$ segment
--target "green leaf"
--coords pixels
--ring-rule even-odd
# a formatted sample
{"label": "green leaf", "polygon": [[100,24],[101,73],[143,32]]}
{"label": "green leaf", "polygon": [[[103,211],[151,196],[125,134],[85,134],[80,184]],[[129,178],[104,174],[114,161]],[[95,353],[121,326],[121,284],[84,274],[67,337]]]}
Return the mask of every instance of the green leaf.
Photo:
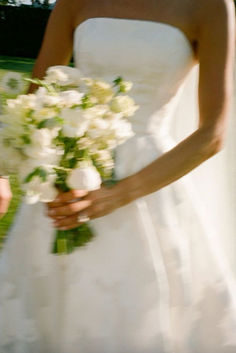
{"label": "green leaf", "polygon": [[120,85],[123,80],[124,79],[120,76],[119,76],[114,80],[113,81],[114,85],[116,86]]}
{"label": "green leaf", "polygon": [[27,135],[22,135],[21,137],[25,145],[26,144],[30,144],[31,142],[31,140],[29,136]]}
{"label": "green leaf", "polygon": [[48,174],[43,168],[39,167],[36,168],[36,169],[25,178],[24,183],[28,183],[36,176],[40,177],[43,182],[45,182],[47,179],[47,174]]}
{"label": "green leaf", "polygon": [[34,79],[30,78],[24,78],[25,81],[35,84],[42,86],[44,86],[44,84],[42,80],[35,78]]}
{"label": "green leaf", "polygon": [[74,157],[72,158],[68,161],[69,163],[69,168],[74,169],[76,166],[77,162],[77,158]]}
{"label": "green leaf", "polygon": [[89,94],[86,94],[82,99],[82,103],[80,105],[81,108],[84,109],[84,110],[94,106],[94,104],[90,101],[90,97]]}
{"label": "green leaf", "polygon": [[55,127],[59,124],[62,125],[64,121],[59,117],[53,117],[55,118],[45,119],[38,123],[37,128],[40,129],[44,128],[48,128],[50,129]]}
{"label": "green leaf", "polygon": [[95,236],[90,227],[88,223],[86,223],[74,229],[63,231],[57,230],[52,250],[52,253],[60,255],[64,254],[68,254],[72,253],[75,249],[75,248],[84,246],[94,238]]}
{"label": "green leaf", "polygon": [[120,86],[118,93],[125,93],[126,91],[125,85],[121,83]]}

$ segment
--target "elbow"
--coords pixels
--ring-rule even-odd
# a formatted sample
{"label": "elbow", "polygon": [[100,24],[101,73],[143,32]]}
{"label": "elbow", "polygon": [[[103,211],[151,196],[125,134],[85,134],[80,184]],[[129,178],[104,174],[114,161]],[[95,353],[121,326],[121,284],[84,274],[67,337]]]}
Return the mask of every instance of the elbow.
{"label": "elbow", "polygon": [[225,139],[222,137],[217,137],[219,138],[215,138],[212,142],[212,151],[213,155],[214,155],[223,150],[225,142]]}
{"label": "elbow", "polygon": [[207,158],[209,158],[215,155],[221,151],[222,151],[225,145],[225,132],[223,128],[209,127],[205,128],[202,128],[202,139],[206,142],[204,143],[205,147],[205,151],[207,156]]}

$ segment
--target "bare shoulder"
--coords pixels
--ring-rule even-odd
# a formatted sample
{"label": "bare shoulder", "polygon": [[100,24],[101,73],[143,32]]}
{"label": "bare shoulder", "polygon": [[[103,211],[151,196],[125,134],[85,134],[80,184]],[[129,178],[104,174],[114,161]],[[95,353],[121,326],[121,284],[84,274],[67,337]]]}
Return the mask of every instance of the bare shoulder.
{"label": "bare shoulder", "polygon": [[85,4],[88,0],[57,0],[56,4],[53,11],[55,15],[55,16],[64,18],[66,17],[70,19],[70,24],[71,22],[72,27],[75,27],[75,23],[76,25],[78,15],[83,8]]}
{"label": "bare shoulder", "polygon": [[[93,0],[68,0],[70,1],[70,5],[72,16],[74,28],[81,22],[83,21],[84,13],[86,10],[86,9],[92,1]],[[69,1],[67,0],[61,0],[67,2]]]}

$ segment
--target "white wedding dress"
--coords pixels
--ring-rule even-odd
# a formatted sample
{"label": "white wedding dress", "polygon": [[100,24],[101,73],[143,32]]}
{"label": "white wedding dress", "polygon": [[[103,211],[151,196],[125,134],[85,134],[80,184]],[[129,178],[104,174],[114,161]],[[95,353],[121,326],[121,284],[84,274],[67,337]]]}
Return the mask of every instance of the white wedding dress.
{"label": "white wedding dress", "polygon": [[[31,206],[23,204],[17,216],[1,255],[0,270],[0,353],[236,353],[236,326],[235,281],[212,229],[205,224],[199,203],[189,180],[185,177],[160,190],[119,209],[104,217],[90,221],[96,236],[93,242],[69,255],[55,256],[50,253],[54,232],[49,219],[45,214],[45,207],[42,203]],[[76,28],[74,35],[75,62],[85,75],[112,80],[119,75],[135,84],[131,93],[140,107],[132,121],[136,135],[116,150],[116,174],[119,179],[135,173],[177,144],[170,136],[169,131],[183,83],[194,65],[193,50],[186,36],[177,28],[167,24],[149,21],[107,18],[93,18],[85,21]]]}

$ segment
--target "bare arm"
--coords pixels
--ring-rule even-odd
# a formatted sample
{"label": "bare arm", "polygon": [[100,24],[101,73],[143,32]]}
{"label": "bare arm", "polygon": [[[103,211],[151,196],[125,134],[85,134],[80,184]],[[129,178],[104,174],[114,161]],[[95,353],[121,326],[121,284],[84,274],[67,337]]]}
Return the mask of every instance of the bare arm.
{"label": "bare arm", "polygon": [[[73,41],[73,19],[71,5],[71,0],[58,0],[50,16],[46,29],[44,37],[41,48],[34,67],[32,77],[43,78],[47,68],[54,65],[67,65],[70,60],[72,55]],[[34,91],[35,85],[31,85],[29,92]]]}
{"label": "bare arm", "polygon": [[[55,227],[62,229],[70,229],[79,225],[77,218],[78,214],[87,216],[93,219],[110,213],[115,209],[125,205],[138,198],[159,190],[180,178],[220,151],[224,144],[230,101],[232,94],[233,81],[235,29],[234,15],[234,4],[229,0],[208,0],[200,16],[202,22],[199,27],[198,42],[198,55],[200,66],[199,95],[199,125],[196,131],[172,149],[136,174],[124,179],[111,189],[103,187],[99,190],[91,192],[80,201],[68,205],[67,202],[81,196],[81,190],[72,191],[60,195],[57,202],[50,204],[49,214],[54,220]],[[64,215],[63,219],[57,218]]]}
{"label": "bare arm", "polygon": [[234,57],[234,36],[235,30],[234,15],[234,6],[232,1],[220,0],[215,1],[209,0],[208,4],[204,5],[204,16],[202,13],[202,23],[200,24],[198,54],[200,66],[199,95],[199,108],[200,112],[198,129],[190,136],[138,173],[124,180],[120,186],[128,190],[128,197],[132,200],[158,190],[163,187],[173,182],[186,174],[215,154],[223,147],[233,83]]}

